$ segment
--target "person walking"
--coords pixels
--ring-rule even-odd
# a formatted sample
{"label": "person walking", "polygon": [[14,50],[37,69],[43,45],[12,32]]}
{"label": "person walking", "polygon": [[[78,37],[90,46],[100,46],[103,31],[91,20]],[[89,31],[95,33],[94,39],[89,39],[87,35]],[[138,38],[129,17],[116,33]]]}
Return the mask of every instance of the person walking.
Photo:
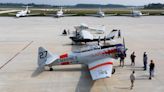
{"label": "person walking", "polygon": [[143,57],[144,70],[147,70],[147,62],[148,58],[146,52],[144,52]]}
{"label": "person walking", "polygon": [[124,62],[125,56],[123,52],[120,57],[120,66],[124,67]]}
{"label": "person walking", "polygon": [[155,65],[153,61],[153,60],[150,61],[149,70],[149,79],[151,80],[154,75],[154,71]]}
{"label": "person walking", "polygon": [[134,85],[135,77],[134,73],[136,72],[134,71],[133,70],[130,76],[130,78],[131,84],[130,89],[133,89]]}
{"label": "person walking", "polygon": [[118,30],[118,38],[121,38],[121,32],[122,31]]}
{"label": "person walking", "polygon": [[131,59],[131,65],[134,66],[135,66],[135,59],[136,55],[135,57],[135,52],[133,52],[130,57]]}

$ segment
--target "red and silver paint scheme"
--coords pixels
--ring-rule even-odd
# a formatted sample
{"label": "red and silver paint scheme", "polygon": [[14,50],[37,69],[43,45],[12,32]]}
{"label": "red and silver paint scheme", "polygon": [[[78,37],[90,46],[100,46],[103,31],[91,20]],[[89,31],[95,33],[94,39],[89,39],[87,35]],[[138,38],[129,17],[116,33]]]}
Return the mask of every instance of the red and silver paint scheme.
{"label": "red and silver paint scheme", "polygon": [[60,55],[54,55],[52,54],[42,47],[39,47],[38,52],[38,65],[39,67],[43,67],[47,66],[50,67],[50,70],[53,70],[52,66],[58,65],[62,65],[79,64],[83,64],[87,65],[93,80],[95,80],[103,78],[111,77],[113,65],[114,60],[118,58],[119,58],[120,53],[124,53],[125,55],[125,46],[122,44],[115,44],[117,45],[103,46],[97,46],[99,45],[94,46],[90,46],[90,48],[87,48],[80,51],[75,51],[68,53],[67,53]]}

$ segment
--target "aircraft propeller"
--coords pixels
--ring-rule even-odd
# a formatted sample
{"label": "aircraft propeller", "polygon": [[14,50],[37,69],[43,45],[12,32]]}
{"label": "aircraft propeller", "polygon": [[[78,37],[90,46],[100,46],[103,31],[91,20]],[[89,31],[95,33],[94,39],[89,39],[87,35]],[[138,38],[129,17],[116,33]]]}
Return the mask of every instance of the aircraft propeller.
{"label": "aircraft propeller", "polygon": [[124,37],[123,36],[123,40],[124,50],[125,58],[126,56],[126,50],[127,50]]}

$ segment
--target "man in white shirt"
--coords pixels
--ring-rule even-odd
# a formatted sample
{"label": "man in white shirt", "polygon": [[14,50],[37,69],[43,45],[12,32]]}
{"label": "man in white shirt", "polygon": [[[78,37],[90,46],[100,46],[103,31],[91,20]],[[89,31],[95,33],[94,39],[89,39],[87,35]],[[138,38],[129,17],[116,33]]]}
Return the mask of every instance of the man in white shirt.
{"label": "man in white shirt", "polygon": [[134,71],[133,70],[130,76],[131,84],[131,88],[129,89],[133,89],[134,85],[135,77],[134,73],[136,72]]}

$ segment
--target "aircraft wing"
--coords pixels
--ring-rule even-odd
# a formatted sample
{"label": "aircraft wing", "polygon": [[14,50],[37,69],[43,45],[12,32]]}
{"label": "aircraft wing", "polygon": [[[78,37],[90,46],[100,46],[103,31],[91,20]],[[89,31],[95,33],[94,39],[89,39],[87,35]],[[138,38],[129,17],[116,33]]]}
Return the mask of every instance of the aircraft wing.
{"label": "aircraft wing", "polygon": [[7,14],[15,16],[17,14],[15,13],[9,13]]}
{"label": "aircraft wing", "polygon": [[143,13],[142,16],[149,16],[149,13]]}
{"label": "aircraft wing", "polygon": [[83,39],[88,39],[93,40],[93,35],[89,32],[85,30],[82,30],[80,33]]}
{"label": "aircraft wing", "polygon": [[105,26],[102,26],[98,28],[89,27],[89,29],[90,31],[94,31],[99,34],[103,34],[105,31]]}
{"label": "aircraft wing", "polygon": [[[135,15],[131,14],[120,14],[120,16],[130,16],[131,17]],[[145,13],[140,16],[148,16],[149,14],[150,13]]]}
{"label": "aircraft wing", "polygon": [[114,59],[110,58],[104,58],[106,59],[102,59],[89,63],[88,66],[91,76],[93,80],[99,80],[97,79],[107,78],[111,77],[112,73],[113,63]]}

